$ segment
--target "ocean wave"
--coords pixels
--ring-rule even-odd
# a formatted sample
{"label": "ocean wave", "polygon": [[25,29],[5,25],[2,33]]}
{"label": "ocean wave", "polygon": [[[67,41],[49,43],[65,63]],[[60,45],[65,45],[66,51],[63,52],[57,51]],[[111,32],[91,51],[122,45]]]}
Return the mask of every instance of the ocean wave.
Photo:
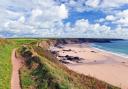
{"label": "ocean wave", "polygon": [[97,50],[101,51],[112,54],[118,56],[125,58],[128,58],[128,54],[123,53],[110,50],[109,51],[106,47],[106,49],[101,46],[93,44],[91,44],[91,47]]}

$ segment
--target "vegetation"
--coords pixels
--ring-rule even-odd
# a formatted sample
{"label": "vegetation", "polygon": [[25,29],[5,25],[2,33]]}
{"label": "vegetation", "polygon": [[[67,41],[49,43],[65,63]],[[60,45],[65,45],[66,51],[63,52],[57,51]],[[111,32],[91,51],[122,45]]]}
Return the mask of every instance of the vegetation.
{"label": "vegetation", "polygon": [[11,60],[11,54],[13,47],[12,45],[8,45],[4,46],[0,46],[0,89],[10,89],[10,85],[11,73],[11,69],[12,67],[11,62],[10,58]]}
{"label": "vegetation", "polygon": [[20,72],[21,80],[21,84],[23,89],[120,89],[104,82],[91,77],[80,74],[77,73],[70,70],[61,64],[56,59],[49,51],[40,47],[34,46],[30,46],[30,45],[28,46],[22,46],[22,47],[18,49],[18,53],[23,57],[24,57],[25,65],[21,68]]}
{"label": "vegetation", "polygon": [[12,44],[9,40],[3,39],[0,38],[0,89],[10,89],[10,84],[11,74],[11,70],[12,64],[11,66],[11,61],[10,58],[11,60],[11,55],[12,49],[15,47],[10,44]]}
{"label": "vegetation", "polygon": [[14,38],[9,40],[13,41],[18,45],[25,44],[36,43],[38,39],[33,39],[35,38],[30,39],[20,38],[22,39],[18,38]]}
{"label": "vegetation", "polygon": [[24,65],[20,70],[20,76],[22,89],[120,89],[104,82],[98,80],[94,78],[80,74],[77,73],[70,70],[60,63],[47,49],[47,47],[51,44],[50,42],[52,41],[46,41],[47,39],[45,41],[44,40],[42,44],[46,44],[41,47],[38,45],[37,47],[36,45],[42,39],[28,39],[22,38],[24,39],[0,39],[0,89],[10,89],[10,84],[12,67],[11,62],[11,53],[14,48],[18,48],[17,53],[19,57],[24,57]]}
{"label": "vegetation", "polygon": [[34,42],[32,40],[28,39],[24,40],[26,39],[23,40],[19,39],[4,39],[0,38],[0,89],[10,89],[10,85],[11,75],[12,68],[11,61],[11,54],[13,49],[21,45],[27,43],[29,43]]}

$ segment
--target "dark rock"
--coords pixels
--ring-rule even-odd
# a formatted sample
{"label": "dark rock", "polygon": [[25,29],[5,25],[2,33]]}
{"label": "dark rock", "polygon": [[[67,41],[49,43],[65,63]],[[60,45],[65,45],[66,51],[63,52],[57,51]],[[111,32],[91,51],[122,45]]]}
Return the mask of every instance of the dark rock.
{"label": "dark rock", "polygon": [[58,60],[61,62],[65,64],[69,64],[70,63],[64,60]]}

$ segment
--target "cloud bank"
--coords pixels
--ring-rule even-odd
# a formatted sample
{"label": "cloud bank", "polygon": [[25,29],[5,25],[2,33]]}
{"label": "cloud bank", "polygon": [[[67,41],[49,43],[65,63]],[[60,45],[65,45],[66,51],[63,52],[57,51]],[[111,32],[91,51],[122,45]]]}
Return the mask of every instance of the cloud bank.
{"label": "cloud bank", "polygon": [[[84,38],[88,38],[86,37],[93,38],[128,38],[128,8],[124,5],[128,5],[128,0],[113,0],[115,1],[109,0],[1,0],[0,7],[0,37],[72,37],[77,38],[75,37]],[[71,15],[72,11],[76,11],[76,12],[85,14],[91,11],[96,12],[94,11],[99,11],[103,12],[107,16],[101,18],[95,19],[94,20],[95,23],[90,23],[92,22],[87,19],[83,18],[82,19],[78,19],[72,24],[70,20],[68,20],[69,16]],[[64,22],[66,18],[67,22]]]}

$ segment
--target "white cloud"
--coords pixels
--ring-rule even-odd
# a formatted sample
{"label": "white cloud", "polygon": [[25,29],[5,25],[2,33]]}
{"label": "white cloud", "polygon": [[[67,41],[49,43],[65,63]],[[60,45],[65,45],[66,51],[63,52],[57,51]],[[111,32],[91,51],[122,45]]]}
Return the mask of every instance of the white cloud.
{"label": "white cloud", "polygon": [[128,26],[128,9],[126,10],[120,11],[120,12],[115,15],[115,17],[118,19],[113,23],[115,23],[119,24],[117,25]]}
{"label": "white cloud", "polygon": [[25,18],[26,17],[22,16],[18,19],[18,22],[23,23],[25,23]]}
{"label": "white cloud", "polygon": [[32,10],[31,20],[34,21],[37,17],[42,15],[42,10],[37,8]]}
{"label": "white cloud", "polygon": [[87,0],[86,3],[86,5],[94,8],[98,7],[98,6],[100,2],[100,0]]}
{"label": "white cloud", "polygon": [[88,20],[81,19],[81,20],[76,21],[74,28],[77,29],[74,31],[78,32],[81,32],[82,33],[87,31],[89,26],[89,24]]}
{"label": "white cloud", "polygon": [[116,12],[117,9],[124,5],[128,4],[128,0],[64,0],[67,6],[70,8],[77,10],[79,12],[81,12],[91,10],[101,10],[105,12]]}
{"label": "white cloud", "polygon": [[[5,30],[6,31],[13,33],[16,36],[28,36],[36,34],[38,36],[43,36],[44,32],[46,37],[48,35],[46,34],[51,34],[56,35],[56,32],[58,35],[60,31],[55,31],[57,27],[59,29],[58,27],[62,28],[62,20],[68,18],[68,11],[65,5],[63,4],[59,5],[53,0],[45,0],[45,2],[41,0],[33,0],[29,1],[23,0],[7,0],[5,1],[7,2],[3,1],[3,5],[1,2],[0,13],[0,20],[1,18],[0,24],[1,28]],[[53,29],[54,31],[54,32],[52,31]],[[2,34],[1,32],[0,34]]]}
{"label": "white cloud", "polygon": [[92,24],[88,22],[90,21],[82,19],[77,21],[76,21],[75,25],[72,27],[70,23],[66,24],[66,27],[65,28],[67,32],[67,34],[71,34],[68,36],[75,37],[89,37],[89,38],[93,37],[98,38],[98,37],[103,38],[107,37],[106,38],[108,37],[110,32],[111,32],[111,27],[105,25],[101,25],[97,23],[96,24]]}
{"label": "white cloud", "polygon": [[[0,7],[0,36],[11,36],[15,37],[19,36],[20,37],[26,36],[45,37],[102,37],[124,37],[124,38],[128,37],[128,31],[126,26],[128,26],[128,10],[118,11],[117,13],[113,13],[109,14],[104,18],[100,19],[99,22],[93,24],[86,19],[87,20],[84,19],[76,20],[75,24],[67,23],[63,23],[63,20],[69,17],[70,10],[74,9],[74,7],[77,11],[82,12],[86,10],[99,10],[97,9],[103,10],[110,9],[110,10],[115,8],[115,9],[122,5],[127,4],[128,2],[127,0],[113,0],[115,1],[107,0],[63,0],[67,3],[61,4],[59,4],[53,0],[5,0],[1,0]],[[113,29],[103,23],[106,22],[110,22],[117,25],[118,26]],[[101,24],[99,23],[104,22]]]}
{"label": "white cloud", "polygon": [[59,9],[58,14],[59,12],[59,17],[63,19],[68,18],[68,10],[67,10],[65,5],[63,4],[62,4]]}
{"label": "white cloud", "polygon": [[107,15],[105,18],[101,18],[98,22],[103,23],[105,23],[109,21],[109,23],[113,25],[114,23],[115,27],[111,30],[110,30],[108,34],[110,34],[107,36],[115,38],[119,37],[122,38],[127,38],[128,40],[128,10],[127,9],[125,10],[119,11],[116,13],[111,13],[111,15]]}
{"label": "white cloud", "polygon": [[122,17],[127,17],[128,15],[128,9],[121,11],[117,14],[117,16]]}
{"label": "white cloud", "polygon": [[105,8],[116,8],[117,6],[117,8],[121,6],[121,5],[128,4],[128,0],[103,0],[100,7]]}
{"label": "white cloud", "polygon": [[107,15],[105,19],[108,21],[112,21],[116,19],[113,15],[108,15],[108,17]]}
{"label": "white cloud", "polygon": [[104,25],[102,25],[98,23],[92,24],[88,22],[90,21],[82,19],[77,21],[76,22],[74,26],[70,26],[72,25],[69,23],[67,23],[65,27],[67,34],[63,34],[66,36],[71,37],[81,37],[92,38],[90,37],[95,38],[124,38],[122,39],[127,38],[128,40],[128,29],[126,28],[124,28],[120,26],[118,26],[114,29],[111,28],[111,27]]}
{"label": "white cloud", "polygon": [[109,21],[113,24],[116,24],[118,27],[118,25],[123,26],[127,26],[128,28],[128,10],[126,9],[127,10],[120,11],[116,13],[111,14],[113,15],[108,15],[104,18],[102,18],[97,22],[105,22]]}

